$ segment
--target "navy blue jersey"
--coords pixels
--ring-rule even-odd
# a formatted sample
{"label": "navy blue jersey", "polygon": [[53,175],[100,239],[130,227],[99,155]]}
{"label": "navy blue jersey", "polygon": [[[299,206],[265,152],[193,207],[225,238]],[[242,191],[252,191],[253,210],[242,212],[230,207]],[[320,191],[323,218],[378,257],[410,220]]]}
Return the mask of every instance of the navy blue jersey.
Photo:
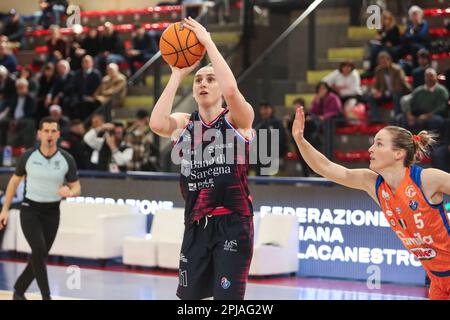
{"label": "navy blue jersey", "polygon": [[245,216],[251,216],[253,212],[250,193],[248,186],[248,179],[249,141],[238,132],[226,118],[229,109],[225,109],[216,119],[209,123],[204,123],[197,110],[192,114],[188,123],[175,145],[182,157],[181,163],[180,186],[183,197],[186,203],[185,208],[185,223],[189,225],[207,215],[216,209],[223,209],[238,213]]}

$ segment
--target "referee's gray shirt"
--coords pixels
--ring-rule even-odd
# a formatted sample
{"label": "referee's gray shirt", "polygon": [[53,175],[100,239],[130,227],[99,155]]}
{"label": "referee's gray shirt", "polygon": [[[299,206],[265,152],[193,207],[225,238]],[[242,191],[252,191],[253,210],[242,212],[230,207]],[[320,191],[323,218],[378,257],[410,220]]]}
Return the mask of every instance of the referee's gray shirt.
{"label": "referee's gray shirt", "polygon": [[70,183],[78,180],[77,170],[75,161],[69,153],[63,150],[58,148],[56,152],[51,156],[47,157],[42,154],[39,148],[35,148],[29,150],[19,158],[16,166],[15,175],[22,177],[25,175],[25,184],[24,197],[33,201],[46,203],[51,202],[56,202],[61,200],[61,196],[59,196],[58,191],[65,181]]}

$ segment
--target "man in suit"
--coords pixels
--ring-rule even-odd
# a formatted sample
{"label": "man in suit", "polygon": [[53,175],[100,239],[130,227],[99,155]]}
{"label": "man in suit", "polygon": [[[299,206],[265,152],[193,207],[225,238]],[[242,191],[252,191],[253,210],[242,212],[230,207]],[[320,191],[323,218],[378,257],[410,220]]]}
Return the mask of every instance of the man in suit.
{"label": "man in suit", "polygon": [[6,102],[5,107],[0,113],[0,125],[1,129],[0,142],[4,145],[12,145],[16,146],[21,145],[28,147],[33,146],[35,139],[35,124],[36,102],[28,90],[28,81],[23,78],[19,78],[16,82],[16,93],[10,100]]}
{"label": "man in suit", "polygon": [[66,60],[61,60],[57,63],[56,68],[57,74],[56,78],[55,83],[50,92],[53,105],[60,105],[63,110],[65,115],[69,114],[70,98],[72,91],[74,82],[74,78],[75,74],[71,71],[69,62]]}
{"label": "man in suit", "polygon": [[94,94],[101,82],[102,78],[100,72],[94,68],[94,63],[93,59],[90,55],[86,55],[82,60],[82,69],[77,71],[74,78],[74,88],[70,106],[69,118],[73,119],[77,119],[85,120],[92,112],[95,108],[96,104],[94,97]]}

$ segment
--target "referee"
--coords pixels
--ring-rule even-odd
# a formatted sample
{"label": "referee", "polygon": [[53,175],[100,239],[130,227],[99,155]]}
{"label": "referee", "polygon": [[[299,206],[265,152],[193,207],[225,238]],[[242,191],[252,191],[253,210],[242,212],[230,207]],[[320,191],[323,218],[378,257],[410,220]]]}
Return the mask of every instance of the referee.
{"label": "referee", "polygon": [[25,184],[24,199],[21,205],[20,212],[21,226],[26,239],[31,248],[31,254],[28,264],[15,283],[13,300],[25,300],[24,294],[35,277],[43,300],[51,300],[46,265],[46,259],[56,236],[59,224],[60,214],[59,206],[62,198],[78,196],[81,190],[74,159],[69,153],[57,147],[57,142],[60,136],[60,129],[58,123],[50,117],[44,117],[39,124],[38,137],[40,141],[40,146],[29,150],[18,160],[15,172],[8,184],[0,217],[0,229],[4,228],[8,220],[11,202],[21,181],[25,176]]}

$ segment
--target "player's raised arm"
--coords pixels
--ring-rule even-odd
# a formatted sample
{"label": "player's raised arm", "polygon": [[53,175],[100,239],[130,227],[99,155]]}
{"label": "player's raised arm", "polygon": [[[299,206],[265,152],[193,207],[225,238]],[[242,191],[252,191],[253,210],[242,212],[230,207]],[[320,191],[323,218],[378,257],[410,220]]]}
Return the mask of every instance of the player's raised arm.
{"label": "player's raised arm", "polygon": [[303,136],[305,119],[303,108],[297,108],[295,118],[292,128],[292,133],[296,143],[302,156],[308,165],[318,174],[339,184],[352,188],[366,191],[376,201],[375,186],[377,175],[376,173],[368,169],[349,169],[335,163],[326,158],[323,154],[316,150]]}
{"label": "player's raised arm", "polygon": [[187,75],[199,65],[199,61],[192,65],[192,66],[180,69],[180,68],[170,66],[172,70],[172,73],[168,83],[164,89],[160,97],[155,105],[150,117],[149,125],[152,131],[162,137],[170,137],[175,130],[185,127],[189,119],[189,114],[185,113],[172,113],[173,104],[177,90],[185,76]]}
{"label": "player's raised arm", "polygon": [[185,27],[193,31],[196,35],[198,39],[205,47],[214,69],[220,88],[229,110],[229,115],[234,125],[241,129],[251,129],[254,118],[254,112],[252,107],[245,99],[239,90],[237,84],[237,82],[230,68],[212,40],[208,31],[197,21],[189,17],[185,19]]}

